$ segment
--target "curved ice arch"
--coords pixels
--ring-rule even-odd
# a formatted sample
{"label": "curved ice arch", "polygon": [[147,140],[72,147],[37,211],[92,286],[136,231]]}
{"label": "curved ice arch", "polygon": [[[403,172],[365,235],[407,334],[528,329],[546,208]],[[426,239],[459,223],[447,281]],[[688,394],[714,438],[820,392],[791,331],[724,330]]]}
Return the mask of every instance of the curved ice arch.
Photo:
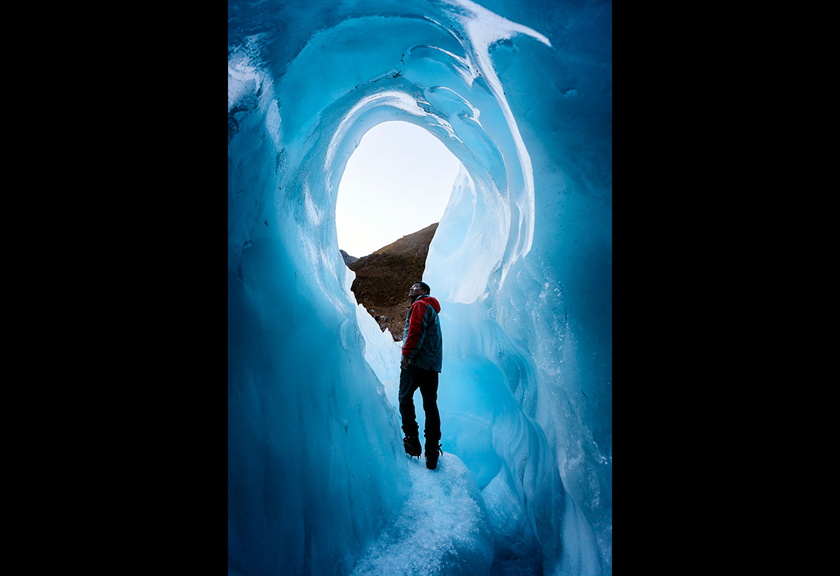
{"label": "curved ice arch", "polygon": [[[470,2],[447,2],[440,6],[450,19],[445,26],[433,18],[369,16],[349,19],[314,35],[283,72],[281,86],[275,100],[281,103],[280,118],[272,135],[286,151],[286,166],[296,166],[303,159],[290,157],[298,148],[289,144],[303,133],[314,139],[332,129],[329,109],[340,111],[347,102],[360,101],[402,78],[396,85],[407,93],[420,92],[412,95],[425,114],[412,114],[408,119],[395,115],[379,115],[377,122],[364,122],[343,133],[343,140],[355,144],[344,149],[335,166],[330,166],[335,155],[327,159],[327,174],[340,174],[362,134],[378,122],[390,119],[406,119],[431,131],[458,157],[472,175],[482,197],[499,193],[505,200],[477,206],[476,226],[501,232],[492,238],[473,236],[480,244],[484,258],[469,265],[470,286],[487,286],[486,279],[500,268],[499,284],[514,261],[529,251],[533,235],[533,179],[530,162],[488,55],[489,44],[516,34],[528,34],[547,43],[546,39],[534,31],[505,20]],[[308,206],[316,225],[334,210],[334,181],[327,186],[332,201],[309,197]],[[472,302],[486,295],[481,288],[465,289],[466,284],[445,291],[459,302]],[[469,107],[472,114],[465,114],[463,108],[451,108],[452,99],[441,98],[447,89]],[[323,189],[319,181],[284,189],[290,193]],[[378,100],[379,104],[394,104],[409,113],[397,98]],[[478,246],[473,242],[465,251]]]}
{"label": "curved ice arch", "polygon": [[[487,296],[485,289],[494,273],[501,269],[496,282],[502,284],[507,269],[530,249],[533,235],[533,178],[530,161],[498,81],[486,55],[488,42],[502,37],[497,26],[490,34],[466,20],[465,32],[482,40],[477,49],[451,30],[424,19],[391,17],[364,17],[343,22],[334,28],[318,32],[286,69],[279,96],[283,130],[282,142],[287,145],[302,134],[308,135],[296,158],[286,157],[287,165],[300,164],[300,169],[286,173],[288,180],[279,184],[289,194],[303,192],[310,220],[299,220],[304,229],[323,226],[323,239],[329,246],[337,243],[332,219],[338,182],[348,159],[366,131],[386,120],[403,120],[421,126],[440,139],[467,169],[478,192],[472,222],[473,232],[466,235],[473,240],[463,247],[466,281],[452,287],[438,281],[441,297],[467,303]],[[330,74],[330,82],[324,90],[312,78],[321,74]],[[344,267],[339,262],[328,272],[340,282]],[[322,139],[326,134],[332,134],[324,155]],[[444,218],[440,228],[464,223],[447,223]],[[384,45],[370,39],[390,38]],[[523,31],[511,25],[509,33]],[[489,229],[499,233],[488,237]],[[482,258],[465,257],[481,253]]]}

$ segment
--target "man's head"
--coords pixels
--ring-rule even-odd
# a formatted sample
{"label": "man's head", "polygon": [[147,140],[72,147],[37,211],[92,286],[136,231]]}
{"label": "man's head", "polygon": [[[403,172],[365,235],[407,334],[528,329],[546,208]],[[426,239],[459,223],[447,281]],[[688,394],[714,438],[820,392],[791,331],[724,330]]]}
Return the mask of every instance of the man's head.
{"label": "man's head", "polygon": [[409,296],[412,300],[418,296],[423,294],[427,295],[430,294],[430,288],[425,282],[419,281],[413,284],[410,289]]}

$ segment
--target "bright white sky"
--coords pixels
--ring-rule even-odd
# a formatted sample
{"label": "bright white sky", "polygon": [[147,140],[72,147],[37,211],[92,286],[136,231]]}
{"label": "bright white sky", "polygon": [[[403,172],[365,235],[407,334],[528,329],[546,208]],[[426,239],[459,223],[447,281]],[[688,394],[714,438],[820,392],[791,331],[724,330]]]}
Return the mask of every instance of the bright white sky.
{"label": "bright white sky", "polygon": [[405,122],[392,121],[377,125],[365,134],[348,162],[339,187],[336,209],[336,222],[339,247],[352,256],[362,257],[407,235],[440,221],[449,198],[461,162],[437,139],[422,128]]}

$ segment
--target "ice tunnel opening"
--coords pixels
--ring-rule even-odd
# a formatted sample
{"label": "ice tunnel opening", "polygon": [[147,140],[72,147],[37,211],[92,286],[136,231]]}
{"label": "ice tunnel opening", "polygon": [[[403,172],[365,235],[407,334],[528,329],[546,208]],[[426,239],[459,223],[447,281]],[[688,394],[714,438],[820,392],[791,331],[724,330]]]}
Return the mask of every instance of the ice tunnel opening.
{"label": "ice tunnel opening", "polygon": [[339,247],[352,257],[361,258],[404,237],[439,222],[449,199],[461,163],[442,143],[420,126],[400,121],[386,121],[375,126],[364,134],[358,146],[349,159],[340,182],[336,203],[336,227]]}
{"label": "ice tunnel opening", "polygon": [[335,215],[338,246],[346,265],[356,274],[349,288],[358,302],[376,322],[380,331],[388,333],[394,342],[401,342],[410,285],[422,279],[430,245],[443,215],[462,165],[459,159],[434,136],[421,126],[402,121],[386,119],[365,131],[347,161],[338,186]]}

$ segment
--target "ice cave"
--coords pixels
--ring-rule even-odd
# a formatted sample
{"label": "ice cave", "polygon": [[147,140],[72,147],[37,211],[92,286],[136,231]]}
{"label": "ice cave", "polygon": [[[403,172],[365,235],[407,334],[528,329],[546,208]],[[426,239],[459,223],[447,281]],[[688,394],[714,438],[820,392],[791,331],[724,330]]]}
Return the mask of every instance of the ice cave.
{"label": "ice cave", "polygon": [[[611,2],[594,0],[415,0],[228,0],[228,572],[232,575],[528,575],[579,576],[612,574],[612,339]],[[409,122],[435,136],[462,164],[429,251],[423,278],[440,302],[444,352],[439,391],[443,452],[437,470],[429,470],[405,455],[395,400],[400,348],[359,305],[350,289],[353,277],[338,251],[335,216],[337,190],[347,161],[368,129],[387,121]]]}

